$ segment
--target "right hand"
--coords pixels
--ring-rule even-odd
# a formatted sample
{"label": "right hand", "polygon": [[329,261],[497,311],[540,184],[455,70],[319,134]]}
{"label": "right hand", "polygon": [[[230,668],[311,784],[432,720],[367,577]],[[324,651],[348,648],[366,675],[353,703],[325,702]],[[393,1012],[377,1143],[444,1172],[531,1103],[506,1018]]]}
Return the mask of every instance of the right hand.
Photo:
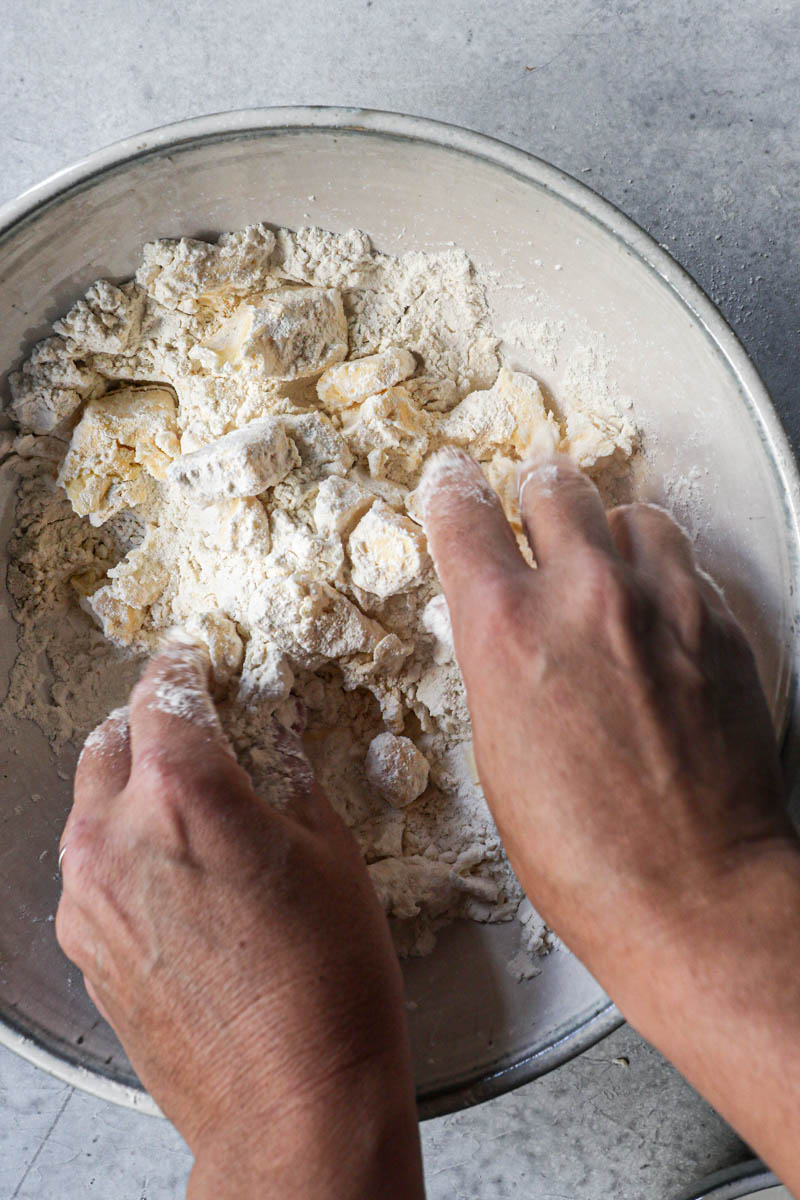
{"label": "right hand", "polygon": [[528,464],[521,472],[521,512],[538,570],[526,565],[496,497],[472,460],[451,450],[421,484],[425,525],[452,619],[457,658],[464,677],[473,725],[476,762],[484,791],[518,879],[544,917],[609,989],[624,997],[641,941],[668,943],[675,927],[701,919],[728,875],[754,856],[798,848],[787,818],[776,742],[751,649],[724,601],[709,580],[698,572],[688,540],[667,514],[649,505],[625,506],[606,515],[594,484],[565,459]]}

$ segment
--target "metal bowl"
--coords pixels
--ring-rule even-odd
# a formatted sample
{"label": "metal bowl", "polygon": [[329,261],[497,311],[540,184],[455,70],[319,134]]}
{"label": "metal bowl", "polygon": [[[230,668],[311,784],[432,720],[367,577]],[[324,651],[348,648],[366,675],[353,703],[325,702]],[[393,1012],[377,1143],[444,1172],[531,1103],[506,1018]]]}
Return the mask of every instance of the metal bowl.
{"label": "metal bowl", "polygon": [[[796,708],[799,484],[792,456],[763,386],[730,329],[693,282],[648,236],[588,189],[541,161],[483,136],[428,121],[359,110],[304,108],[231,113],[200,118],[118,143],[46,181],[0,211],[1,300],[0,367],[10,369],[96,277],[130,277],[142,242],[157,236],[207,235],[257,221],[367,230],[380,250],[435,249],[452,242],[464,247],[486,277],[498,327],[520,313],[524,296],[535,295],[539,317],[564,330],[555,354],[515,355],[558,396],[580,346],[606,347],[608,385],[632,397],[647,442],[635,479],[636,494],[668,504],[694,530],[702,563],[718,577],[756,645],[762,676],[778,727],[785,730]],[[562,1064],[616,1027],[622,1018],[593,979],[567,951],[550,954],[537,978],[519,984],[506,969],[519,938],[515,927],[460,923],[443,932],[433,955],[405,964],[421,1115],[440,1114],[498,1094]],[[112,1032],[99,1018],[55,941],[52,920],[60,892],[54,850],[70,802],[69,761],[54,762],[40,730],[5,721],[0,752],[3,792],[0,808],[0,1040],[60,1077],[103,1097],[155,1112]],[[14,626],[5,592],[0,600],[0,684],[14,653]],[[0,548],[13,522],[13,478],[0,479]]]}
{"label": "metal bowl", "polygon": [[768,1170],[760,1161],[752,1160],[748,1162],[722,1171],[691,1188],[674,1200],[792,1200],[792,1198],[773,1173]]}

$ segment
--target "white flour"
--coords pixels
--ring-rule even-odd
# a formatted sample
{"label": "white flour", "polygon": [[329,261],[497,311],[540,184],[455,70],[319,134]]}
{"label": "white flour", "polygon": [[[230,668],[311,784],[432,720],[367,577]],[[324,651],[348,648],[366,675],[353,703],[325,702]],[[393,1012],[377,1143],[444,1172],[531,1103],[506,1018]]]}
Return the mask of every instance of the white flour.
{"label": "white flour", "polygon": [[[504,509],[520,539],[517,466],[530,453],[558,449],[600,472],[630,456],[636,434],[628,416],[605,404],[601,413],[566,395],[555,412],[531,377],[501,367],[480,281],[461,251],[388,257],[373,253],[365,234],[253,227],[211,245],[187,240],[149,244],[134,282],[95,284],[12,379],[13,413],[21,429],[14,460],[21,477],[8,580],[19,625],[19,653],[5,704],[9,712],[35,719],[56,746],[83,738],[114,704],[123,703],[144,656],[173,631],[205,647],[212,662],[220,720],[259,791],[280,804],[309,777],[298,734],[322,784],[359,842],[402,953],[427,953],[438,925],[459,915],[490,922],[513,918],[523,897],[504,855],[475,774],[467,706],[447,613],[421,523],[430,489],[448,482]],[[165,682],[155,702],[165,713],[210,724],[216,719],[185,679]],[[513,969],[523,977],[550,936],[528,908],[523,907],[523,956]],[[455,447],[466,449],[481,466],[467,476]],[[422,489],[423,465],[442,447]]]}

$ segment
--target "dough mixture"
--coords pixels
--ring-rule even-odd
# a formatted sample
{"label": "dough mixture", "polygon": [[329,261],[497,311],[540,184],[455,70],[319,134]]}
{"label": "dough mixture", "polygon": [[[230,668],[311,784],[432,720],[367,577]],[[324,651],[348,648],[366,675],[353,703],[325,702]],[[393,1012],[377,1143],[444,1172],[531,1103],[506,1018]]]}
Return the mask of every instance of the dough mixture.
{"label": "dough mixture", "polygon": [[523,544],[515,490],[515,465],[532,450],[561,450],[595,471],[629,458],[636,436],[629,418],[609,404],[602,410],[565,402],[555,412],[533,378],[502,366],[480,282],[463,251],[377,255],[364,234],[277,230],[257,224],[211,244],[185,239],[148,243],[134,281],[95,283],[11,379],[12,413],[20,428],[13,457],[21,478],[9,577],[19,628],[19,651],[5,708],[37,720],[56,746],[82,738],[125,694],[144,656],[178,628],[207,647],[212,663],[221,719],[256,786],[272,803],[282,803],[289,780],[276,773],[270,734],[273,718],[290,726],[306,721],[305,747],[321,782],[358,841],[402,954],[430,951],[438,925],[459,915],[483,921],[523,920],[523,949],[542,953],[551,936],[522,895],[502,850],[475,773],[463,684],[454,656],[448,613],[426,545],[417,489],[425,458],[441,446],[461,446],[479,461]]}

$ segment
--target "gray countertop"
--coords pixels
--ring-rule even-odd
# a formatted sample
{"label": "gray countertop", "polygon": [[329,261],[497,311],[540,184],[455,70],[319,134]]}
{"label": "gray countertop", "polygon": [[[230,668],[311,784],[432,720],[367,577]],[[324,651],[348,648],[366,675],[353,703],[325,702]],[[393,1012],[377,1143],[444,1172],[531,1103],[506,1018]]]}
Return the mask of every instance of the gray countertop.
{"label": "gray countertop", "polygon": [[[1,202],[98,146],[153,126],[210,111],[276,104],[347,104],[409,112],[468,126],[536,153],[587,183],[646,228],[695,276],[737,331],[762,374],[795,447],[800,446],[800,412],[796,384],[800,302],[797,278],[800,205],[800,8],[792,1],[673,0],[667,7],[642,0],[505,0],[407,0],[402,7],[385,0],[297,0],[285,6],[248,0],[159,1],[42,0],[15,10],[0,26],[0,94],[3,98]],[[627,1027],[552,1075],[493,1102],[425,1124],[423,1131],[428,1192],[432,1200],[481,1200],[517,1196],[540,1200],[666,1200],[701,1175],[747,1158],[746,1147],[660,1056]],[[108,1200],[164,1200],[181,1195],[191,1160],[184,1145],[168,1124],[93,1100],[0,1050],[0,1198],[96,1196]]]}

